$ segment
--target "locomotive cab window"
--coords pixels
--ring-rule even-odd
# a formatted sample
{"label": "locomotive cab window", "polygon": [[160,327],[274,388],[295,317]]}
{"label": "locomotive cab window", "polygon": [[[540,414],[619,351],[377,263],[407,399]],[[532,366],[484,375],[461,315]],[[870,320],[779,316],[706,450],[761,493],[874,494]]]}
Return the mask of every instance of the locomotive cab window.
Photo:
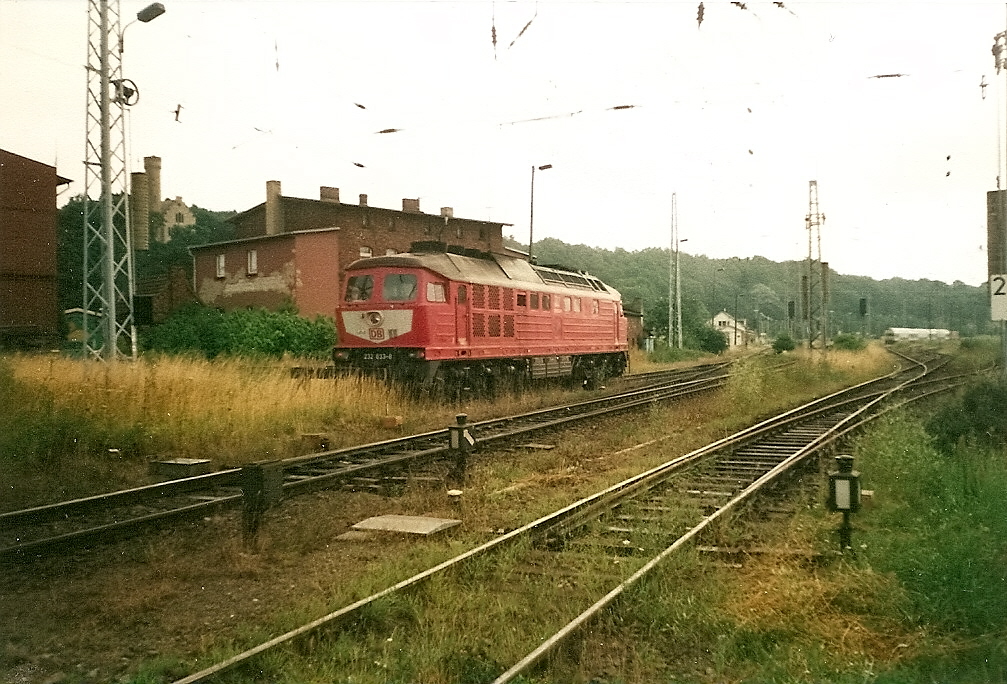
{"label": "locomotive cab window", "polygon": [[467,287],[464,285],[458,285],[457,291],[456,300],[458,304],[463,304],[467,302]]}
{"label": "locomotive cab window", "polygon": [[547,311],[551,310],[551,299],[550,295],[546,294],[542,294],[541,299],[542,304],[541,308]]}
{"label": "locomotive cab window", "polygon": [[577,313],[581,312],[581,299],[577,297],[572,298],[572,303],[573,311]]}
{"label": "locomotive cab window", "polygon": [[598,300],[592,300],[591,303],[592,304],[591,311],[592,314],[597,315],[599,314],[599,304]]}
{"label": "locomotive cab window", "polygon": [[373,279],[371,275],[361,275],[357,276],[351,276],[348,281],[345,296],[345,300],[349,302],[358,301],[366,301],[370,299],[373,289]]}
{"label": "locomotive cab window", "polygon": [[530,309],[539,309],[539,293],[530,293]]}
{"label": "locomotive cab window", "polygon": [[428,302],[445,302],[447,301],[445,284],[437,282],[429,282],[426,286],[426,298]]}
{"label": "locomotive cab window", "polygon": [[415,300],[417,292],[417,277],[413,274],[390,274],[385,276],[383,283],[383,301],[394,302],[398,301],[403,302]]}
{"label": "locomotive cab window", "polygon": [[527,306],[527,294],[523,293],[518,293],[516,296],[516,305],[523,308]]}

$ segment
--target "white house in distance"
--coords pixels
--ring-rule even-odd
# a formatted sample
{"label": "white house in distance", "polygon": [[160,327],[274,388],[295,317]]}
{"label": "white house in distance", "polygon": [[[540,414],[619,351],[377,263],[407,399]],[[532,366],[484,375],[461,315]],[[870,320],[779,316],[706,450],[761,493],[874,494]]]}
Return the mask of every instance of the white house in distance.
{"label": "white house in distance", "polygon": [[728,342],[728,348],[732,349],[738,346],[744,346],[749,338],[750,333],[746,325],[746,320],[736,319],[724,310],[716,314],[713,318],[713,324],[714,328],[724,334]]}

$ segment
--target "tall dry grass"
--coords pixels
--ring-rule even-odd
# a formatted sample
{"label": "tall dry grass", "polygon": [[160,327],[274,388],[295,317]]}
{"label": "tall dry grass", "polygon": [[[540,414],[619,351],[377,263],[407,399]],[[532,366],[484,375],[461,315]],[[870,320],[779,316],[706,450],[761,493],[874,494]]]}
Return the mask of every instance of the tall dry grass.
{"label": "tall dry grass", "polygon": [[[291,377],[289,362],[218,358],[213,360],[150,355],[132,363],[103,363],[52,356],[17,355],[3,361],[13,379],[7,430],[19,430],[23,434],[7,435],[1,459],[0,485],[6,490],[5,508],[139,484],[147,481],[147,461],[168,458],[210,458],[218,467],[293,456],[303,451],[303,434],[323,434],[334,448],[438,429],[454,423],[456,413],[467,413],[472,421],[509,415],[568,400],[571,392],[556,388],[488,400],[471,396],[459,404],[416,398],[380,382],[364,378],[308,379]],[[825,360],[794,354],[785,391],[799,397],[833,378],[837,386],[878,366],[880,351],[831,352]],[[711,415],[736,415],[767,406],[766,395],[780,396],[779,377],[768,386],[764,366],[778,363],[778,357],[760,356],[740,363],[726,395],[709,398]],[[651,367],[636,353],[633,370]],[[47,492],[52,481],[60,482],[60,491]],[[388,428],[384,417],[402,417]]]}
{"label": "tall dry grass", "polygon": [[[6,494],[0,507],[10,508],[145,483],[148,461],[169,458],[210,458],[218,466],[289,457],[304,451],[303,434],[323,434],[332,448],[383,440],[401,435],[444,428],[455,422],[455,414],[467,413],[472,421],[515,413],[560,401],[561,390],[502,397],[497,402],[472,396],[457,404],[413,397],[383,383],[367,378],[304,379],[292,377],[289,362],[149,356],[135,362],[105,363],[42,355],[16,355],[2,360],[5,382],[0,393],[10,406],[0,427],[0,486]],[[58,491],[48,491],[53,481],[60,483]],[[401,418],[390,426],[385,417]]]}
{"label": "tall dry grass", "polygon": [[92,363],[60,357],[21,356],[10,359],[16,381],[49,392],[57,408],[87,418],[91,423],[107,427],[102,434],[125,433],[136,427],[142,436],[133,444],[106,445],[146,456],[207,457],[235,463],[294,455],[299,448],[301,433],[325,433],[334,447],[385,438],[389,434],[381,425],[384,416],[402,416],[401,432],[445,427],[458,411],[485,409],[479,400],[453,406],[414,399],[380,382],[366,378],[305,379],[292,377],[289,366],[281,362],[261,362],[238,359],[209,360],[172,357],[145,358],[133,363]]}

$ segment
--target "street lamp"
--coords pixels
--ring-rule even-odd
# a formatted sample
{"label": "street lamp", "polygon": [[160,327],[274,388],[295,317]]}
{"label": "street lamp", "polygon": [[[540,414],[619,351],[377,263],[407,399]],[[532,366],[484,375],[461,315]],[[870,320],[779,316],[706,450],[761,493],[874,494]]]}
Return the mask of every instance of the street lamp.
{"label": "street lamp", "polygon": [[530,212],[528,258],[530,264],[533,260],[533,252],[532,254],[533,238],[534,208],[534,190],[535,174],[536,168],[539,170],[545,170],[553,168],[551,164],[536,166],[532,164],[531,171]]}
{"label": "street lamp", "polygon": [[143,23],[149,22],[165,13],[166,10],[163,4],[159,2],[156,2],[149,5],[137,13],[137,20]]}
{"label": "street lamp", "polygon": [[126,24],[119,33],[119,40],[118,49],[121,56],[124,50],[124,36],[126,29],[138,21],[142,23],[148,23],[165,13],[166,9],[162,3],[158,2],[151,4],[136,13],[136,19]]}

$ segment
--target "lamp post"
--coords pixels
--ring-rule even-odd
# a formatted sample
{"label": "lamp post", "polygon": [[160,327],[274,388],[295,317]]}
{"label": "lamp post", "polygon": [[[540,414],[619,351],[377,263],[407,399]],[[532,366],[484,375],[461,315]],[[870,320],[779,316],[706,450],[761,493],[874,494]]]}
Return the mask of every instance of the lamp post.
{"label": "lamp post", "polygon": [[529,263],[533,262],[533,236],[534,214],[534,200],[535,174],[536,168],[539,170],[545,170],[553,168],[551,164],[547,164],[538,166],[532,165],[531,170],[530,212],[529,229],[529,236],[528,257]]}
{"label": "lamp post", "polygon": [[738,346],[738,317],[739,297],[744,296],[736,292],[735,298],[734,315],[734,346]]}
{"label": "lamp post", "polygon": [[[96,5],[92,2],[89,17],[87,139],[85,169],[86,199],[93,183],[93,167],[99,167],[100,201],[96,209],[91,209],[85,200],[85,235],[83,251],[85,353],[110,361],[117,359],[119,335],[129,333],[132,358],[136,355],[135,327],[132,314],[133,271],[128,210],[125,197],[125,137],[123,131],[124,108],[135,102],[136,87],[121,77],[124,29],[118,30],[118,0],[110,13],[109,0],[102,0]],[[137,20],[146,23],[163,14],[166,8],[160,3],[154,3],[137,12]],[[89,332],[88,317],[95,309],[102,315],[101,344],[97,344],[97,331]],[[122,195],[118,201],[113,198],[114,181],[122,181]],[[108,40],[113,35],[118,39],[117,54],[113,53]],[[121,216],[126,228],[119,232],[114,221],[116,215]],[[91,140],[95,128],[99,128],[99,141]],[[121,323],[118,307],[124,311]],[[114,100],[109,91],[115,86]],[[97,66],[90,63],[97,57]],[[111,139],[114,131],[117,135],[116,140]]]}
{"label": "lamp post", "polygon": [[156,2],[149,5],[137,12],[136,19],[128,23],[119,33],[119,43],[118,48],[121,57],[124,50],[124,37],[126,29],[138,21],[142,23],[148,23],[165,13],[166,9],[161,2]]}
{"label": "lamp post", "polygon": [[683,346],[682,313],[681,306],[681,290],[680,267],[680,259],[681,243],[687,241],[687,238],[683,238],[676,241],[675,258],[675,305],[676,315],[677,347],[681,350]]}

